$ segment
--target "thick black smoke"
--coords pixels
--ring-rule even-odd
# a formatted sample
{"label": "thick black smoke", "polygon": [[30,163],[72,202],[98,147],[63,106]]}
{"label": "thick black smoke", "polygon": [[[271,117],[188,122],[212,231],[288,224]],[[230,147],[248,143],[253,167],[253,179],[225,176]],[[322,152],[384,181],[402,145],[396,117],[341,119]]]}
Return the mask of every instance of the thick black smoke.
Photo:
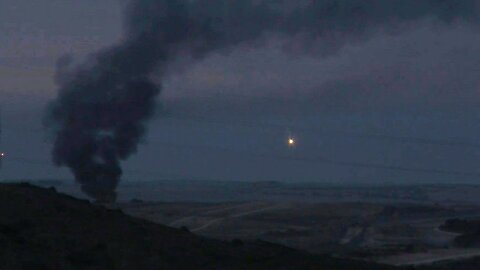
{"label": "thick black smoke", "polygon": [[311,41],[329,40],[327,47],[333,50],[340,48],[346,41],[357,40],[387,29],[396,30],[411,22],[423,19],[435,19],[442,22],[476,19],[477,0],[392,0],[388,1],[382,0],[257,0],[133,0],[127,7],[127,14],[125,35],[122,42],[92,55],[86,63],[72,68],[65,59],[59,62],[57,73],[58,95],[48,113],[47,126],[55,132],[53,158],[56,165],[69,167],[85,193],[101,202],[115,200],[115,190],[122,173],[121,162],[137,151],[137,146],[145,131],[145,124],[154,111],[155,99],[161,92],[161,85],[152,81],[151,75],[165,74],[171,64],[181,56],[187,56],[197,60],[212,52],[241,44],[249,45],[263,37],[274,34],[307,44]]}

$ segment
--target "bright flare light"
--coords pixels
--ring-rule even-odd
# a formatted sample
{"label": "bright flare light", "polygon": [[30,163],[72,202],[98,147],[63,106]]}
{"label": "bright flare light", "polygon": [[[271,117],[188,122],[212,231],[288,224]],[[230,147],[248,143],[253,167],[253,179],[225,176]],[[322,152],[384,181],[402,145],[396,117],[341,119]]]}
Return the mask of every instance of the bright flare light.
{"label": "bright flare light", "polygon": [[288,145],[291,147],[295,146],[296,142],[294,138],[290,137],[289,139],[288,137]]}

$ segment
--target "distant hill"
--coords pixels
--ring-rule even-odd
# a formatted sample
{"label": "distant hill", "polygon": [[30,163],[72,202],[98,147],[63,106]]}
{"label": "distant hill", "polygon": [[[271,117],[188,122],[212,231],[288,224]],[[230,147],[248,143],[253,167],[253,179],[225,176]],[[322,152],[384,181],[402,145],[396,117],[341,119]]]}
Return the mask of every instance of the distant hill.
{"label": "distant hill", "polygon": [[204,269],[314,269],[335,270],[346,269],[359,270],[396,269],[392,267],[348,260],[336,259],[326,256],[317,256],[281,246],[259,241],[245,243],[239,240],[228,242],[206,239],[185,231],[171,228],[128,216],[117,210],[110,210],[105,207],[57,193],[54,189],[46,189],[25,184],[1,184],[0,189],[0,269],[12,270],[21,269],[35,270],[58,269],[133,269],[137,270],[150,269],[187,269],[191,270]]}

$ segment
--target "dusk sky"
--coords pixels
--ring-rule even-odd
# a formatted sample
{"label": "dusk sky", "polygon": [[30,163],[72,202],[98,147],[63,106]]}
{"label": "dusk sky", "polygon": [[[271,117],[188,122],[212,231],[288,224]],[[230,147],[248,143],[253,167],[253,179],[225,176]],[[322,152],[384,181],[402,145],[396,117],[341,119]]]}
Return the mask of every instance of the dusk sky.
{"label": "dusk sky", "polygon": [[[377,26],[364,33],[332,33],[305,43],[281,35],[267,34],[259,40],[208,53],[204,58],[195,61],[186,56],[178,58],[165,73],[164,89],[157,101],[159,106],[137,153],[124,163],[125,180],[186,179],[212,179],[230,181],[259,181],[266,180],[341,183],[386,183],[475,182],[479,180],[480,146],[480,75],[480,24],[477,19],[440,21],[432,16],[424,17],[388,27]],[[0,99],[2,118],[1,150],[7,153],[0,172],[0,179],[73,178],[67,169],[55,167],[51,161],[52,135],[42,124],[47,104],[57,95],[58,87],[55,83],[56,62],[61,56],[70,55],[79,63],[88,55],[118,42],[123,38],[124,0],[0,0]],[[296,148],[289,148],[286,143],[290,135],[297,140]]]}

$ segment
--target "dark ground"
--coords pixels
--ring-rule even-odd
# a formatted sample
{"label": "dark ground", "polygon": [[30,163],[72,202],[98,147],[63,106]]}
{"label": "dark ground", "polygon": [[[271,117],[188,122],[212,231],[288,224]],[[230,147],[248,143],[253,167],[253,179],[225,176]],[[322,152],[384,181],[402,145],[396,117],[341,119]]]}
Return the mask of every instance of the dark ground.
{"label": "dark ground", "polygon": [[2,184],[0,188],[0,268],[8,270],[23,269],[197,269],[373,269],[392,269],[389,267],[313,255],[265,242],[250,242],[234,241],[228,242],[206,239],[185,231],[154,224],[143,220],[130,217],[117,210],[112,210],[64,195],[59,194],[53,189],[44,189],[24,184]]}
{"label": "dark ground", "polygon": [[[213,240],[197,236],[185,230],[171,228],[128,216],[117,210],[113,210],[81,200],[57,193],[54,189],[44,189],[25,184],[1,184],[0,192],[0,269],[12,270],[21,269],[157,269],[324,269],[328,270],[345,269],[359,270],[398,269],[393,267],[316,255],[260,241],[244,242],[240,240],[228,241]],[[462,270],[479,269],[480,260],[472,259],[466,261],[412,269],[451,269]]]}

